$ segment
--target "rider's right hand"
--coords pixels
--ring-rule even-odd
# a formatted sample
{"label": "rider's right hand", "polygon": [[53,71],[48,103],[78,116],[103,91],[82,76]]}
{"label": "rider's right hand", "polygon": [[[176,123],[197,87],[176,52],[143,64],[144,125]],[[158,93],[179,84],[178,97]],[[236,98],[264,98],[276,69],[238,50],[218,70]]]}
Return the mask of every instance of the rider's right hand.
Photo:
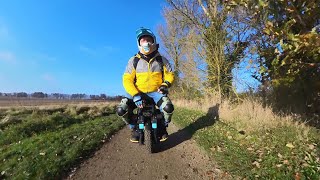
{"label": "rider's right hand", "polygon": [[140,95],[135,95],[133,98],[133,100],[135,104],[138,108],[142,108],[143,107],[142,103],[142,99]]}

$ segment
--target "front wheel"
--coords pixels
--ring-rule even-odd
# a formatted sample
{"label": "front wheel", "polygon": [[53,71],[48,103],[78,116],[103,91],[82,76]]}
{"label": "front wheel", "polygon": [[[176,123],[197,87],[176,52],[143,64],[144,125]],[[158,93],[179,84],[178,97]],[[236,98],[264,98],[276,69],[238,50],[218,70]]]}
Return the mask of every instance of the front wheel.
{"label": "front wheel", "polygon": [[144,140],[145,146],[147,150],[148,153],[154,153],[155,151],[155,144],[152,139],[153,135],[150,127],[146,127],[145,129],[144,136],[145,134]]}

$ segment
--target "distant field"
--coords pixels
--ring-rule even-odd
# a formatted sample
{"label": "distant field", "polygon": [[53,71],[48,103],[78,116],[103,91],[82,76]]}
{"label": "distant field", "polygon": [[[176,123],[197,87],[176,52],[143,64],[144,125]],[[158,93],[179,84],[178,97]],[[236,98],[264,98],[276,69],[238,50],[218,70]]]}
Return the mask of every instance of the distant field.
{"label": "distant field", "polygon": [[31,98],[13,98],[15,97],[10,98],[4,97],[0,97],[0,108],[7,107],[15,107],[34,106],[38,106],[57,105],[63,105],[78,104],[76,105],[83,104],[91,104],[100,103],[98,104],[105,103],[114,103],[119,101],[94,100],[88,99],[87,100],[81,99],[79,100],[75,99],[71,100],[67,99],[51,99]]}

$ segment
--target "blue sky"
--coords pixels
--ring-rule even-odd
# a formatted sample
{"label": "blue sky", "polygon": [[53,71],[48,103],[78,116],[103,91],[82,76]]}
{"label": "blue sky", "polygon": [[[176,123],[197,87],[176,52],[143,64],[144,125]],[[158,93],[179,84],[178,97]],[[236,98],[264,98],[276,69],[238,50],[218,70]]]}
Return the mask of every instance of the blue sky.
{"label": "blue sky", "polygon": [[120,1],[76,0],[62,0],[48,1],[28,0],[24,1],[12,0],[0,0],[0,92],[25,92],[29,93],[39,91],[50,93],[56,92],[63,93],[76,93],[97,94],[104,93],[111,95],[125,94],[122,85],[122,75],[129,58],[137,52],[135,37],[135,30],[142,26],[149,27],[156,33],[157,25],[164,22],[161,12],[164,2],[160,0]]}

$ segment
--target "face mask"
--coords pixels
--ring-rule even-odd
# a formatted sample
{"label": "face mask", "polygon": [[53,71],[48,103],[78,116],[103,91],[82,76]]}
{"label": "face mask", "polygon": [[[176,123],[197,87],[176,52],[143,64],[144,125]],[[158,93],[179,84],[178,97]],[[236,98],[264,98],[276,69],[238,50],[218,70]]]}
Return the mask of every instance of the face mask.
{"label": "face mask", "polygon": [[144,42],[146,43],[142,43],[141,46],[143,50],[147,53],[151,50],[150,49],[151,44],[148,42]]}

